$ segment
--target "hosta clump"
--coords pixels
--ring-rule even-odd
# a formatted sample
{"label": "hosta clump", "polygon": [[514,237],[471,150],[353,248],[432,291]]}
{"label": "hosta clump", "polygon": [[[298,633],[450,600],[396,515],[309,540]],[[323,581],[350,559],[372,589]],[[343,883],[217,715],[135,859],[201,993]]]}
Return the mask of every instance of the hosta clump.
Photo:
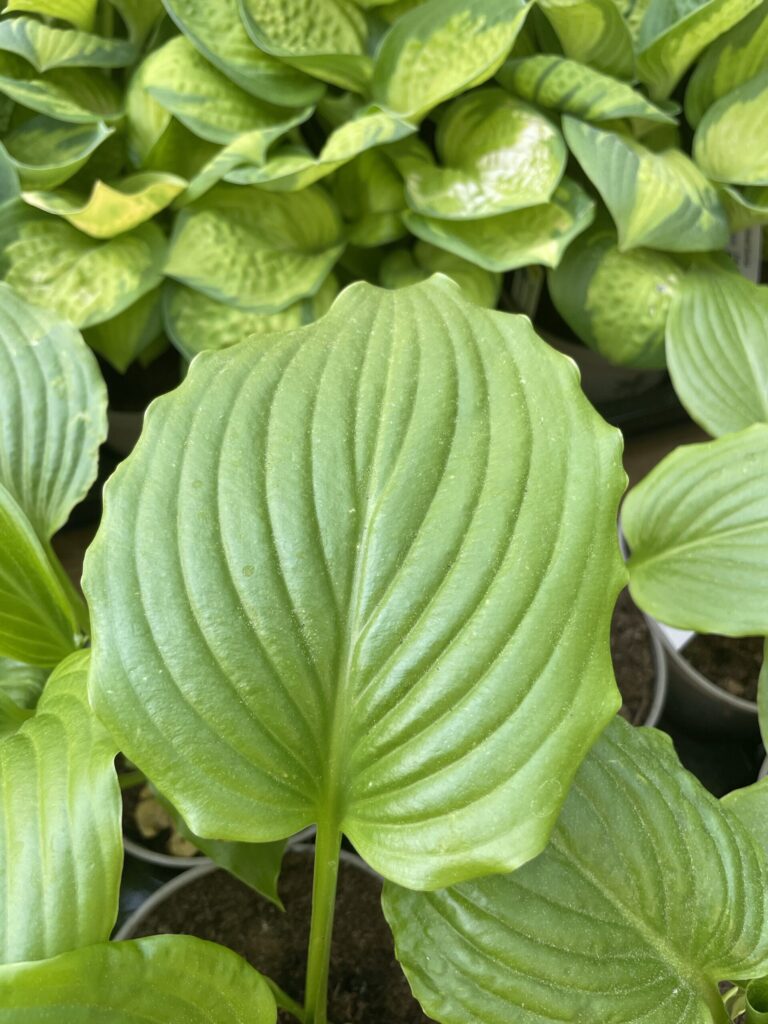
{"label": "hosta clump", "polygon": [[361,278],[393,288],[441,269],[491,306],[498,301],[500,275],[547,267],[553,303],[577,336],[613,361],[640,367],[663,367],[666,314],[692,253],[723,252],[731,232],[768,220],[763,138],[768,52],[768,5],[760,0],[622,3],[617,0],[302,0],[288,9],[276,0],[10,0],[0,20],[0,200],[0,274],[26,298],[57,311],[84,330],[89,344],[121,371],[138,358],[147,364],[171,341],[187,357],[253,334],[298,327],[323,315],[342,285]]}

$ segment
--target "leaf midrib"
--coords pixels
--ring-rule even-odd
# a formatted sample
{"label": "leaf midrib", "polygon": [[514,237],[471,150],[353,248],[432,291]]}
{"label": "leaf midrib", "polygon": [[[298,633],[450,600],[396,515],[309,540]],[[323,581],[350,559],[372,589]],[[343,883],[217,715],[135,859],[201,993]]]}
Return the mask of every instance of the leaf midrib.
{"label": "leaf midrib", "polygon": [[750,523],[720,531],[708,536],[696,538],[689,541],[673,545],[662,550],[646,555],[633,554],[629,561],[630,568],[646,567],[653,562],[666,559],[673,559],[682,552],[703,546],[717,544],[721,539],[760,530],[759,523]]}

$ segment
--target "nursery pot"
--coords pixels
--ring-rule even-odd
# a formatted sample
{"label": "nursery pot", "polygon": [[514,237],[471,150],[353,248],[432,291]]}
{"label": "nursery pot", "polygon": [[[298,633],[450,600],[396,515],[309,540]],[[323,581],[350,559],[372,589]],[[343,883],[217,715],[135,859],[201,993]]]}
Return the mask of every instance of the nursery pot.
{"label": "nursery pot", "polygon": [[655,677],[653,699],[646,718],[642,724],[649,727],[653,727],[657,725],[665,709],[668,697],[668,691],[669,687],[667,659],[661,641],[648,616],[643,613],[649,628],[651,650],[655,671]]}
{"label": "nursery pot", "polygon": [[[208,857],[202,854],[190,856],[179,856],[155,851],[130,838],[124,832],[123,837],[124,847],[127,853],[141,861],[161,867],[179,870],[194,869],[204,867],[215,871],[216,865]],[[313,825],[294,836],[289,845],[293,846],[308,842],[313,837],[315,830]]]}

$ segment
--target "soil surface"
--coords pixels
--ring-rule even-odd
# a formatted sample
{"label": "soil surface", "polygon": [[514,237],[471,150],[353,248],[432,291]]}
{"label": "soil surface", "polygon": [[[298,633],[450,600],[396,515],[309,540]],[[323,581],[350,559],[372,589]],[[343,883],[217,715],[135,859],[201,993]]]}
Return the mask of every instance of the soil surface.
{"label": "soil surface", "polygon": [[[188,934],[229,946],[299,1002],[303,997],[312,885],[312,857],[298,852],[287,852],[278,889],[286,909],[284,913],[224,871],[215,872],[182,888],[151,913],[135,936],[172,933]],[[329,1018],[337,1024],[431,1024],[414,999],[394,954],[392,937],[380,907],[380,880],[342,862],[340,873],[330,971]],[[295,1024],[295,1018],[281,1012],[280,1024]]]}
{"label": "soil surface", "polygon": [[628,591],[624,590],[619,596],[611,624],[611,652],[617,683],[623,699],[621,715],[636,726],[645,722],[653,701],[656,673],[652,651],[650,630],[644,617],[631,600]]}
{"label": "soil surface", "polygon": [[763,658],[764,639],[760,637],[732,638],[713,635],[697,635],[682,648],[681,653],[688,662],[710,681],[732,695],[752,701],[756,701],[759,676]]}

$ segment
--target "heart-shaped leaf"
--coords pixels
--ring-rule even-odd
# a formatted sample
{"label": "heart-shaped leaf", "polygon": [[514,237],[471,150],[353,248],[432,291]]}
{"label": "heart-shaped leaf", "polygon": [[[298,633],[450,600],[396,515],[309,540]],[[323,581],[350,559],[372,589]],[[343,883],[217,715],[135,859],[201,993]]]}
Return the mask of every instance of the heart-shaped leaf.
{"label": "heart-shaped leaf", "polygon": [[130,365],[143,354],[162,333],[161,288],[159,287],[141,297],[138,301],[116,316],[85,331],[84,337],[90,347],[96,351],[120,372],[125,372]]}
{"label": "heart-shaped leaf", "polygon": [[538,4],[556,32],[566,57],[593,67],[598,71],[619,78],[632,78],[634,74],[634,60],[631,33],[614,0],[538,0]]}
{"label": "heart-shaped leaf", "polygon": [[768,4],[763,0],[760,6],[712,44],[697,64],[688,84],[685,97],[685,111],[688,122],[695,127],[713,104],[739,86],[763,71],[768,63]]}
{"label": "heart-shaped leaf", "polygon": [[273,193],[230,186],[217,186],[196,205],[183,211],[178,219],[165,269],[166,274],[219,301],[254,312],[275,313],[316,292],[336,262],[343,248],[340,217],[329,196],[317,186],[292,194]]}
{"label": "heart-shaped leaf", "polygon": [[[253,842],[281,839],[314,822],[328,835],[342,829],[374,868],[404,884],[432,888],[481,873],[512,869],[541,850],[580,759],[618,704],[608,655],[608,621],[622,575],[615,537],[616,502],[623,485],[618,435],[599,420],[580,391],[574,366],[535,337],[527,320],[480,309],[451,282],[438,278],[412,288],[388,292],[360,282],[344,291],[325,318],[307,327],[198,357],[178,391],[152,405],[142,440],[108,487],[105,518],[87,558],[86,587],[94,613],[92,700],[125,751],[159,785],[197,834]],[[544,627],[552,641],[545,650],[530,640]]]}
{"label": "heart-shaped leaf", "polygon": [[432,159],[405,159],[402,164],[406,179],[406,195],[411,208],[425,216],[454,220],[473,220],[547,203],[560,182],[566,165],[567,152],[563,138],[553,123],[532,106],[510,96],[503,89],[490,87],[469,93],[454,102],[441,116],[436,137],[436,147],[441,166]]}
{"label": "heart-shaped leaf", "polygon": [[684,152],[671,149],[658,154],[629,137],[601,130],[567,116],[562,121],[568,144],[582,168],[600,193],[616,224],[621,250],[648,247],[670,252],[696,252],[724,248],[729,238],[728,218],[716,190]]}
{"label": "heart-shaped leaf", "polygon": [[634,118],[652,122],[675,123],[675,118],[652,103],[643,95],[628,85],[585,64],[551,54],[537,54],[526,58],[507,61],[496,77],[504,87],[525,99],[545,107],[561,111],[587,121],[603,121]]}
{"label": "heart-shaped leaf", "polygon": [[667,359],[676,393],[693,419],[714,437],[744,429],[754,423],[768,422],[768,288],[756,286],[740,275],[712,268],[703,267],[688,274],[680,294],[672,305],[667,334]]}
{"label": "heart-shaped leaf", "polygon": [[7,0],[5,7],[5,13],[23,11],[66,21],[85,31],[91,31],[93,27],[98,0]]}
{"label": "heart-shaped leaf", "polygon": [[435,273],[442,273],[457,283],[467,297],[483,306],[496,308],[501,290],[502,279],[500,274],[493,273],[455,255],[423,242],[417,242],[412,250],[400,250],[387,254],[381,265],[379,279],[382,285],[389,288],[405,287],[425,280]]}
{"label": "heart-shaped leaf", "polygon": [[28,301],[50,309],[80,327],[92,326],[117,315],[160,283],[166,251],[165,237],[155,224],[146,223],[111,240],[99,241],[91,239],[60,219],[38,212],[23,204],[7,204],[0,211],[0,246],[6,281]]}
{"label": "heart-shaped leaf", "polygon": [[22,197],[26,203],[47,213],[62,217],[80,231],[96,239],[111,238],[130,230],[150,219],[183,192],[187,184],[185,180],[173,175],[152,172],[132,175],[118,182],[108,184],[99,180],[95,181],[87,198],[68,191],[50,192],[24,192]]}
{"label": "heart-shaped leaf", "polygon": [[98,71],[84,68],[60,68],[41,74],[23,58],[7,51],[0,51],[0,92],[19,104],[52,118],[66,122],[88,124],[119,119],[122,115],[121,103],[122,99],[115,85]]}
{"label": "heart-shaped leaf", "polygon": [[305,106],[317,103],[325,88],[321,83],[256,47],[246,31],[240,16],[238,0],[216,0],[216,4],[203,0],[163,0],[166,10],[185,35],[199,50],[201,54],[241,88],[262,100],[288,106]]}
{"label": "heart-shaped leaf", "polygon": [[372,85],[374,99],[383,106],[410,118],[419,119],[440,103],[492,77],[506,58],[525,20],[529,9],[524,0],[476,0],[470,5],[464,0],[429,0],[400,17],[384,38],[377,53]]}
{"label": "heart-shaped leaf", "polygon": [[404,214],[404,221],[412,233],[421,239],[471,261],[490,271],[502,272],[533,264],[556,266],[570,242],[590,225],[594,216],[594,203],[576,183],[566,178],[556,191],[549,203],[489,218],[472,221],[448,221],[425,217],[411,212]]}
{"label": "heart-shaped leaf", "polygon": [[45,1024],[66,1007],[66,1024],[182,1024],[276,1024],[275,1000],[264,978],[229,949],[185,935],[158,935],[130,942],[104,943],[70,952],[42,962],[0,967],[0,1021],[5,1024]]}
{"label": "heart-shaped leaf", "polygon": [[668,96],[691,65],[707,46],[744,18],[764,0],[650,0],[638,34],[637,45],[637,68],[640,79],[647,84],[653,97],[660,98]]}
{"label": "heart-shaped leaf", "polygon": [[130,42],[116,38],[105,38],[75,29],[61,28],[40,21],[32,17],[21,16],[0,21],[0,50],[12,52],[26,59],[37,71],[42,73],[57,67],[123,67],[131,63],[136,58],[136,50]]}
{"label": "heart-shaped leaf", "polygon": [[671,304],[679,289],[682,273],[680,266],[668,255],[645,249],[636,249],[622,253],[618,248],[615,230],[603,220],[581,236],[568,249],[560,265],[549,273],[549,289],[552,300],[561,316],[583,342],[615,364],[644,368],[663,368],[665,364],[665,329]]}
{"label": "heart-shaped leaf", "polygon": [[717,982],[733,977],[754,977],[768,968],[768,865],[762,850],[694,777],[683,771],[668,736],[654,730],[636,729],[617,719],[600,739],[579,770],[547,849],[536,861],[505,877],[482,879],[435,893],[414,893],[386,883],[383,907],[395,935],[397,954],[427,1015],[446,1024],[465,1024],[469,1020],[492,1024],[541,1024],[545,1021],[620,1021],[626,1024],[728,1024]]}
{"label": "heart-shaped leaf", "polygon": [[81,168],[100,145],[113,134],[114,129],[101,122],[90,125],[77,125],[62,123],[44,116],[38,116],[28,120],[3,138],[3,144],[10,160],[18,173],[22,186],[28,189],[52,189],[69,179]]}
{"label": "heart-shaped leaf", "polygon": [[768,425],[758,424],[738,433],[730,434],[708,443],[684,446],[665,458],[628,496],[621,512],[624,532],[632,553],[629,563],[631,592],[637,605],[669,625],[701,632],[735,636],[768,635],[768,493],[764,485],[768,474]]}
{"label": "heart-shaped leaf", "polygon": [[732,91],[708,109],[697,128],[694,140],[694,158],[705,173],[714,180],[745,185],[768,185],[768,70]]}
{"label": "heart-shaped leaf", "polygon": [[[16,734],[0,740],[0,772],[4,789],[4,813],[0,818],[0,882],[5,896],[0,915],[0,964],[40,960],[108,939],[116,918],[122,862],[121,802],[114,762],[116,748],[90,710],[87,696],[88,652],[78,652],[61,664],[49,679],[34,716],[26,720]],[[6,968],[0,968],[0,1021],[13,1003]]]}

